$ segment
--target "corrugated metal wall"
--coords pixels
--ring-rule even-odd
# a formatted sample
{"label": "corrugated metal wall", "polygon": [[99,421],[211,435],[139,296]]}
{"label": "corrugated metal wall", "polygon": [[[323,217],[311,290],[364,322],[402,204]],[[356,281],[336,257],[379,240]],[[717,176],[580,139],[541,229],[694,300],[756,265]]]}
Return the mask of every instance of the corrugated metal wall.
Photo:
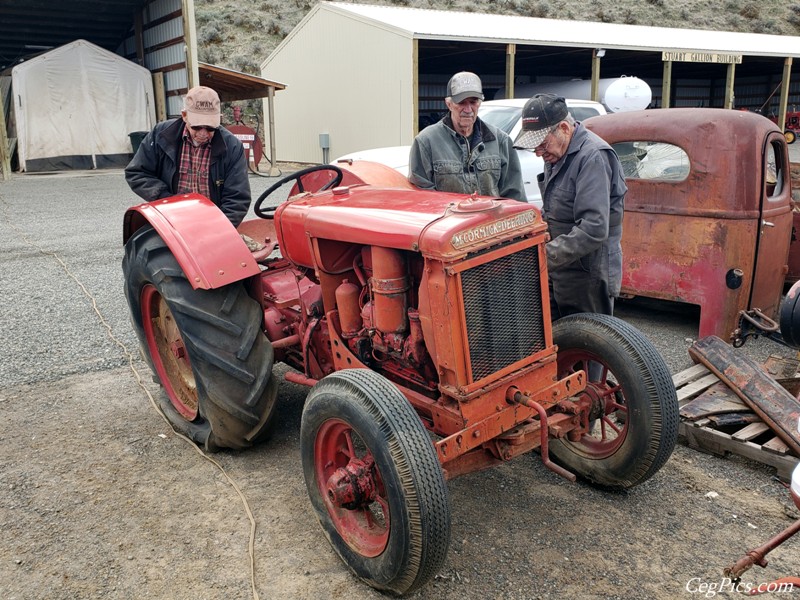
{"label": "corrugated metal wall", "polygon": [[319,163],[323,161],[323,152],[320,146],[319,135],[326,132],[330,138],[329,161],[348,153],[369,148],[410,144],[413,138],[412,116],[414,100],[413,93],[412,40],[389,30],[364,23],[324,8],[296,27],[285,44],[274,52],[262,66],[262,77],[287,83],[287,88],[275,96],[276,143],[278,160]]}
{"label": "corrugated metal wall", "polygon": [[[142,13],[142,36],[144,47],[144,60],[143,65],[153,73],[163,73],[168,117],[179,116],[183,106],[182,96],[188,88],[189,79],[185,49],[186,42],[184,29],[182,0],[156,0],[146,5]],[[124,41],[120,54],[137,63],[136,46],[134,32]]]}

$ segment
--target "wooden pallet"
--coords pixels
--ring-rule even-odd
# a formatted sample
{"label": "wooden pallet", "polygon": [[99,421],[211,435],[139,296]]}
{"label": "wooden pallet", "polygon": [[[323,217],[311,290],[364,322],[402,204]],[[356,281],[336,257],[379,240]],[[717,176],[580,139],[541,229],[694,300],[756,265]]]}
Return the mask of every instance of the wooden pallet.
{"label": "wooden pallet", "polygon": [[[754,422],[731,428],[717,429],[712,419],[704,418],[693,420],[682,418],[679,425],[679,438],[690,447],[720,456],[725,456],[731,453],[774,467],[779,478],[788,481],[799,459],[783,441],[771,433],[769,426],[756,417]],[[699,396],[718,384],[723,385],[718,378],[703,365],[698,364],[673,376],[673,382],[676,388],[679,405],[682,409]]]}

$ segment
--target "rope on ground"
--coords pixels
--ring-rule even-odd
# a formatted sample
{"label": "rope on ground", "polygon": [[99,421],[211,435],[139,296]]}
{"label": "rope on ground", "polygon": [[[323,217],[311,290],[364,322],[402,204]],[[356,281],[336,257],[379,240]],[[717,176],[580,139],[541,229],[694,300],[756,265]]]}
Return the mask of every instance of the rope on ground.
{"label": "rope on ground", "polygon": [[236,492],[239,497],[250,522],[250,530],[248,548],[250,563],[250,578],[253,600],[259,600],[255,579],[255,536],[257,524],[246,497],[240,488],[220,463],[207,454],[192,440],[174,429],[165,415],[144,383],[141,375],[134,363],[134,356],[121,340],[115,336],[111,327],[105,319],[99,309],[95,298],[71,270],[58,253],[46,250],[28,238],[25,234],[9,217],[5,203],[1,203],[6,223],[11,227],[24,242],[42,254],[51,257],[57,261],[65,273],[79,286],[83,293],[90,301],[93,309],[102,325],[106,330],[108,337],[120,348],[127,359],[129,366],[139,387],[144,391],[151,404],[175,435],[185,441],[201,456],[216,467]]}

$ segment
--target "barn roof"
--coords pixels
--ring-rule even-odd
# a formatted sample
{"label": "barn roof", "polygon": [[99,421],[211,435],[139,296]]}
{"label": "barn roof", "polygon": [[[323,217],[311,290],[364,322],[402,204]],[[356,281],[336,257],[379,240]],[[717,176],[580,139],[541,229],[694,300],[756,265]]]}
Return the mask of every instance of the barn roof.
{"label": "barn roof", "polygon": [[330,9],[388,27],[417,39],[448,39],[456,41],[495,42],[591,48],[608,47],[632,50],[667,51],[698,51],[710,53],[732,53],[756,56],[800,57],[800,37],[750,33],[660,27],[502,15],[422,9],[403,7],[354,4],[339,2],[321,2]]}

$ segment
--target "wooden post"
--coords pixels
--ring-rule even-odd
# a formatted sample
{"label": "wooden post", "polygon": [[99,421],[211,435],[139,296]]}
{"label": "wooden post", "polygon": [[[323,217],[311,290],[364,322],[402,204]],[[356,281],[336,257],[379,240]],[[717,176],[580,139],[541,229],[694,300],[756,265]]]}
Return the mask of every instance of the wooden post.
{"label": "wooden post", "polygon": [[156,114],[156,120],[158,123],[167,119],[167,104],[163,71],[159,71],[152,74],[154,93],[155,98],[154,99]]}
{"label": "wooden post", "polygon": [[194,10],[194,0],[182,0],[182,10],[184,34],[186,67],[187,71],[188,89],[200,84],[197,46],[196,25]]}
{"label": "wooden post", "polygon": [[506,98],[510,99],[515,97],[515,60],[516,44],[511,43],[506,45],[506,71],[505,75],[506,93]]}
{"label": "wooden post", "polygon": [[664,61],[663,67],[662,88],[662,97],[661,108],[670,108],[671,88],[672,66],[672,61]]}
{"label": "wooden post", "polygon": [[270,85],[268,88],[268,122],[270,142],[270,168],[268,174],[270,176],[276,176],[280,174],[280,172],[276,165],[276,151],[275,130],[274,107],[274,87]]}
{"label": "wooden post", "polygon": [[411,117],[412,121],[412,140],[419,132],[420,103],[419,92],[419,56],[418,39],[412,39],[412,87],[411,91],[412,101],[412,113]]}
{"label": "wooden post", "polygon": [[599,90],[600,68],[601,56],[598,55],[598,49],[593,49],[592,54],[592,64],[591,87],[591,93],[590,91],[591,100],[597,102],[599,101]]}
{"label": "wooden post", "polygon": [[788,99],[793,59],[792,57],[787,57],[784,61],[783,75],[781,87],[779,110],[779,118],[778,125],[782,131],[785,131],[786,116],[788,105]]}
{"label": "wooden post", "polygon": [[3,96],[1,87],[0,89],[0,163],[2,178],[2,180],[8,181],[11,177],[11,169],[10,165],[11,159],[6,127]]}
{"label": "wooden post", "polygon": [[727,109],[732,109],[734,106],[734,91],[735,69],[735,63],[728,64],[726,82],[724,108]]}

